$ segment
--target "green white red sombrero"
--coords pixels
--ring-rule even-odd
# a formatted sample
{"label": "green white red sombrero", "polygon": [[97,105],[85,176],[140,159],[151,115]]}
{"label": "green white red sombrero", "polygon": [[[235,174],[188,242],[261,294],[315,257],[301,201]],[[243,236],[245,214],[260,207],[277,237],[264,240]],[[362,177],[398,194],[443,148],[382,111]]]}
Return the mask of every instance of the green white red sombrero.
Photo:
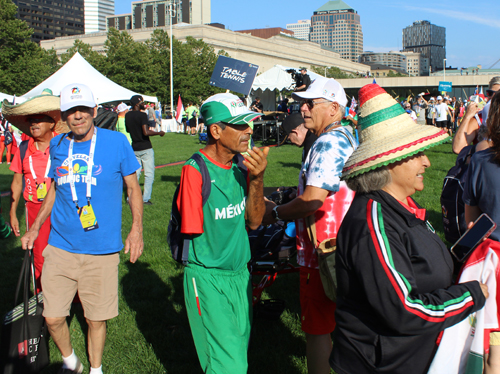
{"label": "green white red sombrero", "polygon": [[342,175],[342,179],[348,179],[383,166],[396,162],[444,142],[448,139],[448,133],[442,129],[426,125],[422,125],[415,123],[398,102],[377,84],[369,84],[360,88],[359,95],[360,110],[358,124],[360,145],[354,152],[345,164]]}

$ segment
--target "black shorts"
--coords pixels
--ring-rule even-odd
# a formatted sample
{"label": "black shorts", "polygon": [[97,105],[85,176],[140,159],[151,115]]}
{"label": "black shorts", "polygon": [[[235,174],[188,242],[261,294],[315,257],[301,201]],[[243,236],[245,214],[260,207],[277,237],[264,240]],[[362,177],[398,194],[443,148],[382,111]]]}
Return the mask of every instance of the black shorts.
{"label": "black shorts", "polygon": [[444,120],[446,121],[436,121],[436,127],[442,128],[446,128],[447,124],[448,121]]}
{"label": "black shorts", "polygon": [[426,121],[427,125],[431,125],[431,126],[435,125],[433,123],[433,119],[431,118],[426,118]]}
{"label": "black shorts", "polygon": [[446,125],[447,129],[453,129],[454,127],[454,125],[452,121],[450,120],[448,121],[447,121]]}

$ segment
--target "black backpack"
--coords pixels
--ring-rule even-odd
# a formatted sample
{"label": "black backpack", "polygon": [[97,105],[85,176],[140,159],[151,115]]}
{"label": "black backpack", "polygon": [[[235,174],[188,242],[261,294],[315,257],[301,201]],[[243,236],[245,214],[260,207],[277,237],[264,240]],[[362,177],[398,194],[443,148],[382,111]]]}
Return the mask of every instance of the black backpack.
{"label": "black backpack", "polygon": [[98,109],[96,118],[94,120],[95,126],[101,128],[107,129],[115,131],[116,129],[116,124],[118,120],[118,114],[110,110],[105,109],[102,107],[98,108]]}
{"label": "black backpack", "polygon": [[470,159],[475,152],[476,145],[464,147],[457,157],[456,163],[448,172],[444,180],[440,202],[441,200],[443,227],[446,240],[451,243],[455,243],[467,229],[467,224],[465,220],[465,206],[462,197]]}
{"label": "black backpack", "polygon": [[[167,239],[173,259],[180,263],[185,264],[187,263],[189,255],[189,245],[192,238],[191,235],[181,233],[181,228],[182,218],[177,206],[177,201],[180,185],[176,189],[173,198],[171,210],[171,215],[168,227]],[[204,206],[209,197],[211,190],[211,179],[205,162],[201,155],[195,152],[190,158],[196,162],[199,168],[202,178],[202,206]],[[243,158],[242,156],[238,154],[233,158],[233,162],[236,163],[245,176],[247,172],[246,167],[242,164]]]}

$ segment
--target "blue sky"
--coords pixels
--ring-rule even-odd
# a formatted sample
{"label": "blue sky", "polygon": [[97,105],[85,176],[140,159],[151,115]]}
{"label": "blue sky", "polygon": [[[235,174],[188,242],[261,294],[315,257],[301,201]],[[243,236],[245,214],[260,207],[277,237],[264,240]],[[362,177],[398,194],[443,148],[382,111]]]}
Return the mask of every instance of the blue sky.
{"label": "blue sky", "polygon": [[[345,2],[360,14],[364,37],[364,51],[382,52],[402,49],[402,29],[418,20],[428,20],[432,23],[446,28],[446,42],[447,66],[460,67],[474,66],[481,64],[483,68],[488,68],[500,59],[499,41],[500,37],[500,3],[496,0],[469,1],[463,0],[410,1],[380,0],[345,0]],[[293,23],[300,19],[310,19],[313,12],[327,2],[326,0],[301,1],[297,0],[253,0],[249,1],[233,0],[211,0],[211,21],[225,24],[227,29],[236,30],[271,27],[286,27],[286,23]],[[115,0],[115,14],[131,13],[131,0]],[[500,61],[494,66],[500,69]]]}

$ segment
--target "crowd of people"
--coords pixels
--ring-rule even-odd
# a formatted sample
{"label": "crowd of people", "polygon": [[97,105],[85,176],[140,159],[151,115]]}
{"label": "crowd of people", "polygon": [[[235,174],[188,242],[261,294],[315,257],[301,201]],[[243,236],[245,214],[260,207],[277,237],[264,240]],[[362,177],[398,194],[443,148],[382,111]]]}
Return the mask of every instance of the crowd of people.
{"label": "crowd of people", "polygon": [[[248,107],[236,96],[226,92],[206,98],[199,109],[191,103],[186,109],[186,132],[197,134],[202,118],[209,140],[196,156],[183,165],[176,204],[182,219],[180,227],[188,257],[184,271],[184,294],[186,309],[200,365],[205,373],[247,373],[247,355],[252,319],[252,284],[247,264],[251,256],[247,230],[282,221],[296,222],[297,262],[300,266],[300,322],[306,338],[307,369],[310,374],[327,374],[333,368],[337,374],[382,373],[426,373],[432,363],[441,331],[464,320],[483,307],[489,296],[488,287],[479,280],[454,284],[454,265],[449,251],[427,219],[427,212],[411,196],[424,189],[424,173],[431,164],[423,151],[447,141],[453,136],[453,151],[457,153],[465,146],[477,143],[464,190],[465,214],[468,224],[484,212],[500,223],[500,195],[495,191],[500,157],[500,76],[490,80],[483,110],[475,99],[467,100],[422,94],[399,102],[374,82],[359,90],[359,103],[351,99],[351,106],[340,82],[320,76],[294,92],[291,97],[300,104],[300,112],[288,115],[282,125],[293,145],[304,147],[295,198],[280,206],[264,197],[263,186],[270,148],[251,147],[252,123],[264,113],[259,97]],[[61,374],[83,373],[84,364],[74,353],[66,319],[77,293],[89,328],[88,342],[90,374],[102,373],[102,356],[106,338],[106,322],[118,315],[118,254],[123,248],[134,264],[144,252],[142,210],[151,203],[155,164],[150,136],[165,136],[156,126],[160,115],[137,94],[117,106],[116,132],[94,126],[97,107],[91,88],[83,84],[69,84],[55,97],[50,90],[19,105],[3,102],[2,145],[14,126],[24,134],[9,168],[14,172],[11,190],[10,225],[15,236],[22,235],[16,211],[23,198],[26,205],[27,229],[21,240],[23,249],[33,251],[37,289],[44,292],[44,316],[51,336],[62,356]],[[486,374],[500,372],[500,332],[492,331],[485,363]],[[121,238],[123,188],[134,220],[124,245]],[[203,196],[206,172],[211,186],[206,201]],[[145,176],[144,192],[137,181],[143,168]],[[499,228],[491,236],[499,241]]]}

